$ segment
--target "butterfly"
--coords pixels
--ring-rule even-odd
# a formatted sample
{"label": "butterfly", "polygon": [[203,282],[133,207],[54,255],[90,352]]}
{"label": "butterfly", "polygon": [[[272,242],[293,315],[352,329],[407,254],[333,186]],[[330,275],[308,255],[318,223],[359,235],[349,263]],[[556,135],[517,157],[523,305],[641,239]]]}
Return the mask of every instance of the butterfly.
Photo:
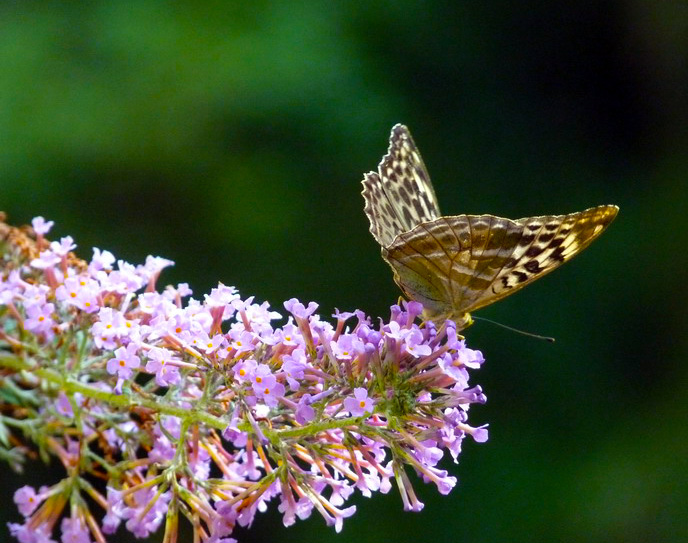
{"label": "butterfly", "polygon": [[407,128],[398,123],[392,129],[388,151],[378,166],[378,171],[366,173],[363,182],[364,210],[370,222],[370,231],[381,246],[382,258],[392,267],[395,281],[407,297],[423,304],[425,318],[437,322],[452,318],[460,330],[472,324],[471,312],[504,298],[553,270],[583,250],[606,229],[617,215],[618,206],[603,205],[572,214],[537,216],[513,220],[490,215],[469,215],[441,216],[433,187],[423,161]]}

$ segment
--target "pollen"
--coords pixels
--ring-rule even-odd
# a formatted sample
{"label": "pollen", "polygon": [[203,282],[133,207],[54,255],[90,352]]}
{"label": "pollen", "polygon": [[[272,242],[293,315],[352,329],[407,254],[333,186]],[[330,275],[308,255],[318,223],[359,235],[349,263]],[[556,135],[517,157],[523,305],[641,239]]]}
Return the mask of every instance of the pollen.
{"label": "pollen", "polygon": [[262,378],[259,376],[256,377],[256,382],[259,383],[263,382],[262,381]]}
{"label": "pollen", "polygon": [[75,298],[77,297],[77,293],[75,292],[70,292],[70,296],[71,298]]}
{"label": "pollen", "polygon": [[119,360],[119,363],[120,367],[124,367],[126,366],[126,362],[123,360]]}
{"label": "pollen", "polygon": [[360,400],[359,405],[361,408],[365,408],[366,404],[365,401],[361,401]]}

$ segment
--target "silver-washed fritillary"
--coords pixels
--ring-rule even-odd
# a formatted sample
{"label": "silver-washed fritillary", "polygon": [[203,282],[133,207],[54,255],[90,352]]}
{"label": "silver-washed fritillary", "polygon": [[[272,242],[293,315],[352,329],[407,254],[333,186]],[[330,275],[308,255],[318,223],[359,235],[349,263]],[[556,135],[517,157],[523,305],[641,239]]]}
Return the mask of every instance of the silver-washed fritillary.
{"label": "silver-washed fritillary", "polygon": [[441,216],[432,184],[424,164],[407,128],[399,124],[392,128],[388,153],[383,158],[377,171],[366,174],[363,181],[366,214],[370,222],[370,231],[381,246],[383,259],[393,268],[395,281],[407,297],[423,304],[425,317],[435,321],[451,318],[461,330],[472,323],[470,312],[504,298],[553,270],[583,250],[602,233],[617,215],[618,206],[605,205],[570,214],[530,217],[514,220],[488,215]]}

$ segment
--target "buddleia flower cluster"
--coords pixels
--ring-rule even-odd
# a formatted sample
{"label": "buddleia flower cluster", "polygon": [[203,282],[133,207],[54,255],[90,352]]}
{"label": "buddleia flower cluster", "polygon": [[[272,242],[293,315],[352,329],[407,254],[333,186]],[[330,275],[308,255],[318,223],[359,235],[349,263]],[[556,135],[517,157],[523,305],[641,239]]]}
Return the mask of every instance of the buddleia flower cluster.
{"label": "buddleia flower cluster", "polygon": [[16,490],[17,521],[7,525],[18,542],[104,542],[122,528],[143,539],[163,526],[165,542],[177,542],[180,515],[191,524],[196,542],[229,543],[235,526],[250,526],[256,514],[274,500],[287,526],[316,512],[338,531],[356,508],[346,502],[356,490],[365,496],[397,487],[405,510],[418,511],[423,507],[412,488],[412,479],[434,484],[442,495],[450,492],[457,480],[437,465],[445,455],[457,461],[465,435],[483,443],[488,430],[467,424],[469,405],[486,401],[479,386],[469,386],[469,372],[484,363],[480,351],[469,349],[450,320],[439,325],[419,320],[423,308],[415,302],[392,306],[388,321],[374,321],[361,311],[339,312],[324,320],[317,312],[318,305],[291,299],[278,312],[221,284],[197,300],[186,283],[157,290],[158,275],[173,262],[149,256],[143,265],[134,266],[96,248],[89,263],[73,255],[76,246],[70,236],[50,243],[45,237],[53,224],[38,217],[28,229],[0,226],[0,458],[20,472],[29,456],[58,459],[65,476],[39,488],[25,486]]}

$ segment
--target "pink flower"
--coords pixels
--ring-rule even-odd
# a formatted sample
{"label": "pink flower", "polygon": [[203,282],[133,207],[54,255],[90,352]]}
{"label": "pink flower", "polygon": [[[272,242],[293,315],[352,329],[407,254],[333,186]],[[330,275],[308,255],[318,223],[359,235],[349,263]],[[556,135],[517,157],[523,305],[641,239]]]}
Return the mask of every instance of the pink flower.
{"label": "pink flower", "polygon": [[21,514],[27,517],[32,514],[37,507],[42,502],[42,498],[39,497],[31,486],[26,485],[18,489],[14,494],[14,501],[18,508]]}
{"label": "pink flower", "polygon": [[48,269],[53,267],[57,265],[61,260],[61,256],[57,255],[51,250],[45,250],[41,251],[38,258],[32,260],[30,263],[31,266],[38,269]]}
{"label": "pink flower", "polygon": [[37,335],[44,335],[51,339],[53,334],[52,329],[54,322],[53,320],[54,304],[50,303],[40,304],[30,305],[26,307],[26,311],[27,317],[24,321],[24,328],[29,331]]}
{"label": "pink flower", "polygon": [[61,524],[62,535],[61,539],[63,543],[91,543],[91,540],[88,529],[82,522],[80,518],[64,518]]}
{"label": "pink flower", "polygon": [[100,249],[93,247],[93,256],[91,261],[89,265],[89,270],[94,276],[96,272],[102,270],[111,270],[114,263],[116,259],[112,253],[106,250],[101,252]]}
{"label": "pink flower", "polygon": [[114,351],[115,356],[107,361],[106,368],[109,374],[117,374],[119,378],[128,379],[133,373],[132,369],[140,366],[140,358],[136,355],[137,347],[135,344],[131,343],[125,347],[121,347]]}
{"label": "pink flower", "polygon": [[70,251],[74,250],[77,246],[71,236],[66,236],[61,238],[59,242],[54,241],[50,243],[50,248],[53,252],[55,254],[61,257],[66,256]]}
{"label": "pink flower", "polygon": [[355,356],[363,352],[364,348],[363,342],[356,336],[352,334],[343,334],[336,341],[331,341],[330,344],[333,354],[340,360],[350,360]]}
{"label": "pink flower", "polygon": [[298,318],[305,319],[311,315],[316,311],[318,307],[317,303],[310,301],[307,308],[300,302],[296,298],[292,298],[284,303],[284,308]]}
{"label": "pink flower", "polygon": [[32,226],[34,230],[37,234],[42,236],[48,233],[54,224],[54,221],[46,221],[42,216],[38,216],[32,219]]}
{"label": "pink flower", "polygon": [[372,414],[374,406],[374,402],[373,399],[369,398],[367,389],[360,387],[354,388],[354,396],[345,398],[344,401],[344,408],[349,411],[351,415],[355,417],[364,415],[366,413]]}
{"label": "pink flower", "polygon": [[405,339],[405,349],[408,353],[417,358],[421,356],[426,356],[431,354],[432,348],[426,344],[422,334],[419,329],[415,328],[410,330]]}
{"label": "pink flower", "polygon": [[148,359],[146,366],[146,371],[155,374],[156,383],[160,386],[167,386],[178,383],[180,380],[179,370],[173,364],[177,361],[173,356],[173,352],[165,348],[154,347],[147,353]]}

